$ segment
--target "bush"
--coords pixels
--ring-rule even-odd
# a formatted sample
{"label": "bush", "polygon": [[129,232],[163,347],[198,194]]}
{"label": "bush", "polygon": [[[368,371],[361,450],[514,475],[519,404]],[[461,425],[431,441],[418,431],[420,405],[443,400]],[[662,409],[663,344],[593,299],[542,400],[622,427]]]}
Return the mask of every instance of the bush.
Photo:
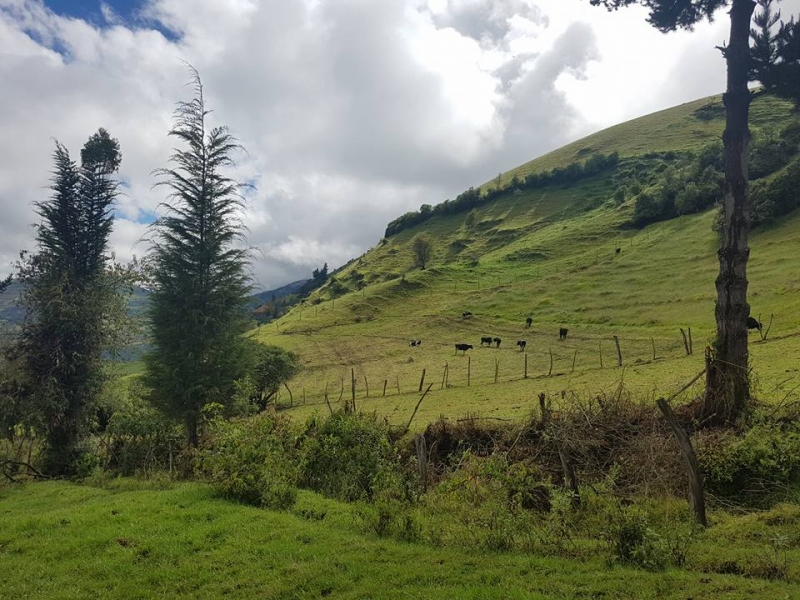
{"label": "bush", "polygon": [[608,529],[603,534],[611,550],[611,562],[634,565],[651,571],[660,570],[666,567],[669,561],[669,550],[659,535],[651,528],[647,514],[643,511],[634,507],[622,507],[616,516],[610,520]]}
{"label": "bush", "polygon": [[773,423],[763,423],[755,426],[740,436],[729,433],[720,433],[698,438],[698,455],[700,466],[707,488],[710,493],[754,505],[768,505],[775,499],[789,494],[789,486],[800,480],[800,429],[796,424],[784,425]]}
{"label": "bush", "polygon": [[754,226],[764,223],[768,223],[776,217],[784,215],[800,206],[800,196],[796,193],[800,185],[800,159],[795,159],[784,169],[769,178],[757,181],[752,184],[750,192],[751,204],[751,214]]}
{"label": "bush", "polygon": [[296,499],[298,479],[301,467],[301,455],[298,449],[300,434],[292,425],[290,419],[268,414],[261,414],[251,418],[227,422],[220,420],[215,421],[200,452],[199,469],[223,496],[248,504],[277,509],[291,508]]}
{"label": "bush", "polygon": [[331,497],[346,501],[373,500],[379,493],[403,480],[396,475],[400,466],[389,439],[387,426],[378,421],[374,415],[336,413],[320,423],[314,419],[308,423],[304,465],[301,480],[303,486]]}

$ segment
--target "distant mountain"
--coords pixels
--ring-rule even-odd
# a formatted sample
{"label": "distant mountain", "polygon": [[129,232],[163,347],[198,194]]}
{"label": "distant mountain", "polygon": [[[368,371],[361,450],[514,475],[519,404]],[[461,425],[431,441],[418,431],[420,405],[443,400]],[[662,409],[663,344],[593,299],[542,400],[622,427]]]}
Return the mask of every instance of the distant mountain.
{"label": "distant mountain", "polygon": [[259,301],[256,307],[264,303],[272,301],[274,296],[274,300],[279,300],[284,297],[298,292],[301,287],[309,281],[309,279],[302,280],[299,280],[274,289],[258,293],[253,295],[252,298]]}
{"label": "distant mountain", "polygon": [[24,318],[25,312],[23,308],[17,303],[23,289],[23,285],[19,283],[12,283],[7,289],[0,294],[0,329],[5,327],[12,328],[20,324]]}

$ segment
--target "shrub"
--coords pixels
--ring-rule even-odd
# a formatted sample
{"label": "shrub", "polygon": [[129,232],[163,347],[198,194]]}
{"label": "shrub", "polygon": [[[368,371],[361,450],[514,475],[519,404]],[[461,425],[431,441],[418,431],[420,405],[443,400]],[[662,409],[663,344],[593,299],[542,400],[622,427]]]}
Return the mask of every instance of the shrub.
{"label": "shrub", "polygon": [[611,519],[608,527],[603,535],[611,550],[611,562],[634,565],[651,571],[660,570],[666,567],[669,560],[669,550],[661,539],[650,526],[649,520],[646,513],[634,507],[621,507],[616,517]]}
{"label": "shrub", "polygon": [[331,497],[346,501],[371,500],[388,485],[397,484],[398,478],[392,473],[399,469],[399,462],[392,449],[388,434],[388,428],[373,415],[336,413],[320,423],[314,419],[308,423],[304,465],[301,480],[303,486]]}
{"label": "shrub", "polygon": [[199,469],[223,496],[248,504],[278,509],[290,508],[296,500],[296,488],[301,466],[301,455],[298,449],[299,433],[289,419],[271,414],[261,414],[251,418],[227,422],[222,420],[215,421],[200,452]]}
{"label": "shrub", "polygon": [[788,487],[800,479],[800,428],[794,424],[782,426],[776,423],[763,423],[755,426],[740,436],[729,433],[719,433],[698,438],[698,458],[708,491],[714,494],[750,504],[766,505],[776,498],[788,494]]}

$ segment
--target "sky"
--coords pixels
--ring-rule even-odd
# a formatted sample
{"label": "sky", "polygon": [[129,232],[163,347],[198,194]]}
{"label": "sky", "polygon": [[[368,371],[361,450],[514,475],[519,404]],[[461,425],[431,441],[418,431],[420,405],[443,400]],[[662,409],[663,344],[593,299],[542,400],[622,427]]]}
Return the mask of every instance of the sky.
{"label": "sky", "polygon": [[[254,255],[252,270],[255,289],[270,289],[308,276],[325,262],[334,269],[378,243],[389,221],[424,204],[437,204],[537,156],[610,125],[724,90],[725,66],[718,49],[727,38],[727,14],[700,24],[693,30],[662,34],[645,23],[646,12],[637,5],[612,14],[583,0],[99,0],[0,0],[0,167],[0,276],[9,273],[21,249],[35,250],[35,203],[48,199],[55,139],[66,145],[75,159],[87,138],[103,126],[120,142],[123,158],[120,173],[124,191],[117,204],[112,246],[119,261],[146,254],[148,225],[163,212],[164,188],[154,188],[153,170],[166,166],[176,140],[168,136],[176,101],[192,99],[186,62],[200,71],[212,125],[226,125],[246,150],[235,155],[234,177],[248,184],[244,217]],[[783,0],[783,16],[800,13],[800,0]]]}

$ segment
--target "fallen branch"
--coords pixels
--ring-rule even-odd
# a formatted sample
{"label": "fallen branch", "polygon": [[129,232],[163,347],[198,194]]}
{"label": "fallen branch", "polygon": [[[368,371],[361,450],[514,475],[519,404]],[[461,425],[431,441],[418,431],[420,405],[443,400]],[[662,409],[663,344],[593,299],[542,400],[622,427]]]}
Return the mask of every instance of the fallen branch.
{"label": "fallen branch", "polygon": [[409,430],[412,422],[416,414],[419,407],[427,394],[430,390],[433,384],[429,384],[427,388],[421,397],[416,406],[403,432],[404,436]]}
{"label": "fallen branch", "polygon": [[51,478],[43,474],[30,464],[26,462],[10,460],[11,459],[6,459],[0,462],[0,468],[2,468],[3,474],[10,482],[16,483],[18,480],[14,478],[13,474],[9,473],[7,467],[11,466],[20,467],[25,467],[32,475],[35,479],[44,480],[48,480]]}

